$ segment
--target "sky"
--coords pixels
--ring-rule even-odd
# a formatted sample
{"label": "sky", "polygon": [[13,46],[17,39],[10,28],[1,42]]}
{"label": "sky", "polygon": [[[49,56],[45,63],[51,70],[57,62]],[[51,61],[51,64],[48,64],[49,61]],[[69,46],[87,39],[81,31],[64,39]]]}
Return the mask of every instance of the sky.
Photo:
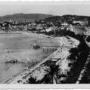
{"label": "sky", "polygon": [[88,1],[84,2],[86,1],[0,1],[0,16],[12,14],[19,13],[30,13],[28,14],[33,13],[38,13],[47,14],[58,15],[62,16],[60,15],[68,14],[83,15],[90,16],[90,2]]}

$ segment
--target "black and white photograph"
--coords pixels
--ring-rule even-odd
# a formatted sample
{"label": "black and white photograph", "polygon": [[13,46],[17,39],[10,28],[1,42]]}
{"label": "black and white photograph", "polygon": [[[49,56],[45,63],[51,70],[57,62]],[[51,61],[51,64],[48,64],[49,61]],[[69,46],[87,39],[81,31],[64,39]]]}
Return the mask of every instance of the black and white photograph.
{"label": "black and white photograph", "polygon": [[76,85],[83,84],[90,84],[90,2],[88,1],[65,1],[22,1],[16,0],[18,1],[0,1],[0,84],[8,84],[6,85],[14,84],[14,85],[18,84],[22,85],[43,84],[61,85],[72,84]]}

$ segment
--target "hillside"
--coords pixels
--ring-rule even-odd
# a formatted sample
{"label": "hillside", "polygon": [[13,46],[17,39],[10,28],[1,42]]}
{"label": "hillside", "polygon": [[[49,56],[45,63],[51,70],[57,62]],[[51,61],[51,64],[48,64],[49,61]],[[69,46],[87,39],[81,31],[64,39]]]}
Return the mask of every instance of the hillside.
{"label": "hillside", "polygon": [[32,21],[44,19],[48,17],[51,17],[53,15],[41,14],[28,14],[18,13],[20,14],[16,14],[3,16],[0,17],[0,22],[5,21],[13,20],[19,22],[28,21],[32,22]]}

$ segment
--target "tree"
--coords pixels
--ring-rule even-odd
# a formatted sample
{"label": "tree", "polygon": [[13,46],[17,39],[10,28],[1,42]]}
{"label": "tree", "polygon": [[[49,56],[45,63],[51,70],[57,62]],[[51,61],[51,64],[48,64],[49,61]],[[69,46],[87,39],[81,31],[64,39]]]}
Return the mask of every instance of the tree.
{"label": "tree", "polygon": [[8,32],[9,30],[9,22],[4,22],[5,32]]}

